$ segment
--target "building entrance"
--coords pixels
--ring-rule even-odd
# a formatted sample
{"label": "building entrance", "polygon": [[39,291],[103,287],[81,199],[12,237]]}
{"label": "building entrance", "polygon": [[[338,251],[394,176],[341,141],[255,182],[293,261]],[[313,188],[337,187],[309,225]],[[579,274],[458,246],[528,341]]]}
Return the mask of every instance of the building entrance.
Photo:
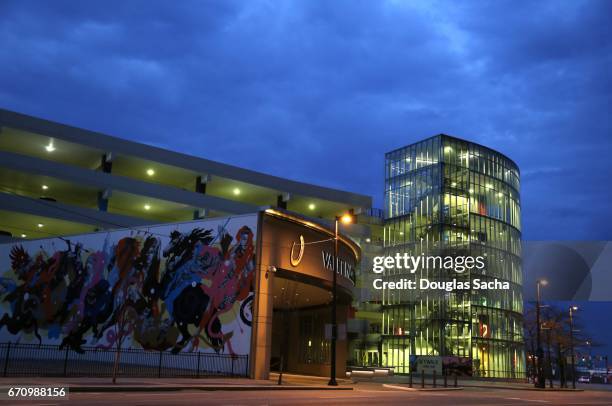
{"label": "building entrance", "polygon": [[355,272],[360,256],[359,246],[340,234],[337,243],[337,254],[334,232],[310,220],[301,219],[290,213],[268,209],[260,220],[261,226],[258,257],[259,266],[255,288],[251,374],[255,379],[268,379],[270,370],[279,370],[281,366],[284,372],[322,376],[329,376],[331,369],[331,316],[334,273],[337,268],[337,303],[335,316],[338,328],[336,348],[336,378],[344,376],[347,356],[346,323],[350,313]]}
{"label": "building entrance", "polygon": [[[331,341],[329,336],[330,332],[332,294],[329,288],[277,276],[274,281],[273,302],[272,344],[270,362],[270,370],[279,371],[282,365],[283,372],[324,376],[329,375]],[[345,366],[346,354],[346,339],[342,332],[346,322],[348,307],[346,294],[340,294],[338,305],[338,319],[340,338],[337,342],[337,349],[339,365]]]}

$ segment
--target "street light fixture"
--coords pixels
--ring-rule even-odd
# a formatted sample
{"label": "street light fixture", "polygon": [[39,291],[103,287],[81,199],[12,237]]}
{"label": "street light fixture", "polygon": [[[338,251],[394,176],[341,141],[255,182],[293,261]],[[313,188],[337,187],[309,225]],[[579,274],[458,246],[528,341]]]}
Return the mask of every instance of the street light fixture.
{"label": "street light fixture", "polygon": [[589,363],[588,361],[587,367],[591,369],[593,368],[593,364],[592,349],[592,340],[588,339],[585,342],[585,343],[589,348],[589,359],[588,357]]}
{"label": "street light fixture", "polygon": [[537,334],[536,336],[537,342],[536,359],[537,357],[537,380],[535,383],[535,387],[540,388],[545,388],[544,373],[542,362],[543,356],[543,350],[541,344],[541,331],[540,312],[541,290],[541,286],[545,286],[549,283],[544,279],[538,279],[536,282],[537,295],[536,308],[536,320],[537,326],[536,330]]}
{"label": "street light fixture", "polygon": [[[350,214],[345,214],[340,217],[340,221],[344,224],[348,224],[352,223],[353,218],[352,217]],[[337,230],[336,232],[336,239],[337,237]],[[337,223],[337,218],[336,221]]]}
{"label": "street light fixture", "polygon": [[569,309],[570,332],[571,359],[572,363],[572,388],[576,390],[575,368],[575,361],[574,346],[573,329],[574,331],[573,324],[573,312],[578,310],[578,306],[570,306]]}
{"label": "street light fixture", "polygon": [[350,214],[343,214],[345,215],[335,217],[335,226],[334,249],[334,258],[332,296],[331,325],[332,323],[331,352],[331,358],[330,379],[328,383],[329,386],[337,386],[338,384],[336,380],[336,352],[337,330],[337,284],[338,262],[338,257],[339,221],[340,221],[344,224],[349,224],[353,222],[353,216]]}

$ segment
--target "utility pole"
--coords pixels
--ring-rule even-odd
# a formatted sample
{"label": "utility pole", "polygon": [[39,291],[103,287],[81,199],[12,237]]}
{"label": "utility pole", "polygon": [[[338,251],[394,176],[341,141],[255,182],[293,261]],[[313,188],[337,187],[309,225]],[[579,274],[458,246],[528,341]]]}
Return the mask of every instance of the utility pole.
{"label": "utility pole", "polygon": [[353,216],[349,214],[346,214],[341,217],[337,216],[335,218],[334,258],[333,275],[332,298],[331,323],[332,324],[331,351],[331,358],[330,379],[328,383],[329,386],[337,386],[338,384],[336,380],[336,360],[337,324],[337,277],[339,262],[339,251],[338,247],[339,231],[339,222],[341,221],[345,224],[350,224],[353,220]]}
{"label": "utility pole", "polygon": [[571,351],[572,373],[572,388],[576,390],[576,382],[575,373],[576,375],[575,363],[574,342],[573,333],[574,329],[573,324],[573,311],[579,310],[577,306],[570,306],[569,309],[570,331],[570,343]]}
{"label": "utility pole", "polygon": [[537,379],[535,383],[535,387],[540,388],[545,388],[545,381],[543,365],[543,351],[541,343],[541,333],[540,306],[541,296],[540,287],[547,285],[547,281],[542,279],[538,279],[536,283],[537,294],[536,309],[536,321],[537,325],[536,329],[537,335],[536,334],[537,348],[536,352],[537,362]]}

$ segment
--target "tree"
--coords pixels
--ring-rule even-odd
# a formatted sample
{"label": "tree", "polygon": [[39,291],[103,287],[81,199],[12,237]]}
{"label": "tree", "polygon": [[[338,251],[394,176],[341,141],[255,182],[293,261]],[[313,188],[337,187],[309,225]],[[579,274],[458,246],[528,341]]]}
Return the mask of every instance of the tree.
{"label": "tree", "polygon": [[[586,340],[587,334],[575,317],[573,325],[574,329],[573,344],[571,340],[569,313],[569,304],[561,303],[548,303],[541,306],[541,331],[545,348],[546,373],[552,387],[552,381],[555,376],[559,378],[562,384],[565,382],[565,376],[572,370],[566,367],[567,363],[565,361],[570,354],[572,345],[577,349],[585,346],[587,341],[592,345],[593,340]],[[537,327],[535,317],[535,304],[530,304],[525,308],[524,319],[524,327],[525,347],[527,358],[530,363],[528,376],[534,377],[535,371],[535,355]]]}
{"label": "tree", "polygon": [[118,310],[116,322],[114,325],[115,339],[116,337],[114,344],[116,348],[112,379],[113,384],[115,384],[119,370],[121,352],[123,344],[126,338],[130,336],[133,326],[130,316],[130,310],[134,310],[131,306],[127,306],[127,302],[124,301]]}

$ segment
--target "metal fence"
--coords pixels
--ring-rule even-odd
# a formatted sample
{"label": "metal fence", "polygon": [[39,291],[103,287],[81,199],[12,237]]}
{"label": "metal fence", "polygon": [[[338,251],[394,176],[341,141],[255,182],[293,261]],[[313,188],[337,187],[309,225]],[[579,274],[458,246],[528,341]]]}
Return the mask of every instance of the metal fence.
{"label": "metal fence", "polygon": [[[45,345],[4,343],[0,345],[0,360],[4,377],[21,376],[101,377],[112,377],[117,349],[100,349],[93,347],[82,347],[85,352],[79,353],[67,348],[62,349],[54,345]],[[168,378],[172,377],[195,378],[210,376],[227,376],[244,377],[248,376],[248,355],[234,355],[194,352],[173,354],[165,351],[148,351],[140,349],[121,349],[118,376],[133,377],[151,377]]]}

